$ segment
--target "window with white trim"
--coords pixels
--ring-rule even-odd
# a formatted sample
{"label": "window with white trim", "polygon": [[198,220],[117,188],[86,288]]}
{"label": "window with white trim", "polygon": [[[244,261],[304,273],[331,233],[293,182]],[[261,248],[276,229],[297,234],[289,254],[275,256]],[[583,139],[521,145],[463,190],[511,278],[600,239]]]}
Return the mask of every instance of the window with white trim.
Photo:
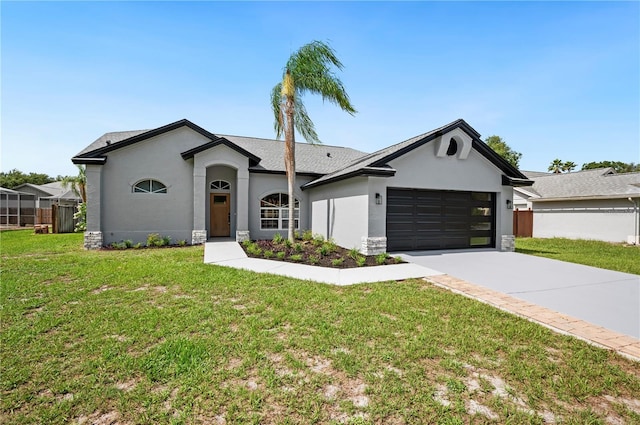
{"label": "window with white trim", "polygon": [[150,179],[146,179],[140,181],[133,186],[133,193],[158,193],[167,194],[167,187],[162,183],[156,180]]}
{"label": "window with white trim", "polygon": [[[260,211],[261,229],[270,230],[284,230],[288,229],[289,220],[289,196],[285,193],[273,193],[262,198],[260,204]],[[294,199],[294,208],[295,228],[300,229],[299,217],[300,219],[299,203],[298,199]]]}
{"label": "window with white trim", "polygon": [[230,183],[226,181],[222,180],[215,180],[210,183],[210,190],[230,190]]}

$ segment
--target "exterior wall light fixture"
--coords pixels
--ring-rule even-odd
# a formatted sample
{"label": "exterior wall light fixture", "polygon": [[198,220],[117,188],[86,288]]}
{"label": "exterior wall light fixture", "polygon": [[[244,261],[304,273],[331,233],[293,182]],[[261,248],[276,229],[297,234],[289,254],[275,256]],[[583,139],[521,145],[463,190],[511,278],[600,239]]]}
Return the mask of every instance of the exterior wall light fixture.
{"label": "exterior wall light fixture", "polygon": [[506,200],[506,205],[507,209],[513,209],[513,204],[511,200],[509,199]]}
{"label": "exterior wall light fixture", "polygon": [[380,193],[376,193],[375,196],[375,201],[377,205],[381,205],[382,203],[382,197]]}

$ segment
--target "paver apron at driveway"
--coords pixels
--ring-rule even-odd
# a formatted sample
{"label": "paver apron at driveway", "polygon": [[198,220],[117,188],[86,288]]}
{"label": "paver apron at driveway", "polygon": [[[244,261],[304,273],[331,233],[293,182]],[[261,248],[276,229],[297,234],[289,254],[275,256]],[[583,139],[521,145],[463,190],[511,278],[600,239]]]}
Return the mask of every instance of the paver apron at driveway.
{"label": "paver apron at driveway", "polygon": [[517,253],[490,251],[458,252],[448,251],[400,252],[405,260],[433,269],[481,286],[492,289],[627,335],[640,339],[640,276]]}

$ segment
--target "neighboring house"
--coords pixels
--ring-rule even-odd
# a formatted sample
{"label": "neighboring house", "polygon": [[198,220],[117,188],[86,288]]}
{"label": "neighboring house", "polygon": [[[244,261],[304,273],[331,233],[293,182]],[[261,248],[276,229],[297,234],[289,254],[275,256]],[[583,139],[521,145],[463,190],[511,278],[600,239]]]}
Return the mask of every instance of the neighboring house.
{"label": "neighboring house", "polygon": [[36,196],[36,208],[51,208],[51,205],[55,204],[61,206],[74,206],[80,203],[80,197],[74,192],[70,186],[65,188],[61,181],[39,185],[25,183],[14,188],[16,190],[27,193],[30,193]]}
{"label": "neighboring house", "polygon": [[0,187],[0,225],[17,226],[33,225],[35,221],[35,206],[36,200],[33,194]]}
{"label": "neighboring house", "polygon": [[[512,186],[532,183],[480,140],[480,135],[462,119],[371,154],[344,147],[300,143],[296,145],[295,225],[332,239],[343,247],[360,249],[365,254],[402,250],[473,248],[513,249],[512,222]],[[150,232],[198,244],[212,237],[233,237],[237,240],[271,238],[276,233],[286,234],[288,221],[287,182],[284,169],[284,145],[282,141],[213,134],[186,119],[152,130],[107,133],[72,158],[73,163],[86,165],[87,191],[87,229],[84,247],[93,248],[127,239],[143,243]]]}
{"label": "neighboring house", "polygon": [[591,239],[615,242],[639,243],[640,217],[640,173],[628,173],[616,174],[612,168],[604,168],[577,172],[554,174],[523,171],[535,183],[530,187],[519,187],[514,189],[514,207],[520,209],[533,209],[533,237],[563,237],[575,239]]}

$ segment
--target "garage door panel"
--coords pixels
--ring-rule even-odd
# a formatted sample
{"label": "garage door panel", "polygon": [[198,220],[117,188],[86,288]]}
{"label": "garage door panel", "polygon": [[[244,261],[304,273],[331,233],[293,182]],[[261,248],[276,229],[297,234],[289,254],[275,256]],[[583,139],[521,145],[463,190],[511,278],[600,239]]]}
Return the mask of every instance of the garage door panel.
{"label": "garage door panel", "polygon": [[387,191],[387,242],[388,250],[412,250],[451,249],[475,247],[495,247],[495,194],[486,192],[442,191],[420,189],[390,188]]}

